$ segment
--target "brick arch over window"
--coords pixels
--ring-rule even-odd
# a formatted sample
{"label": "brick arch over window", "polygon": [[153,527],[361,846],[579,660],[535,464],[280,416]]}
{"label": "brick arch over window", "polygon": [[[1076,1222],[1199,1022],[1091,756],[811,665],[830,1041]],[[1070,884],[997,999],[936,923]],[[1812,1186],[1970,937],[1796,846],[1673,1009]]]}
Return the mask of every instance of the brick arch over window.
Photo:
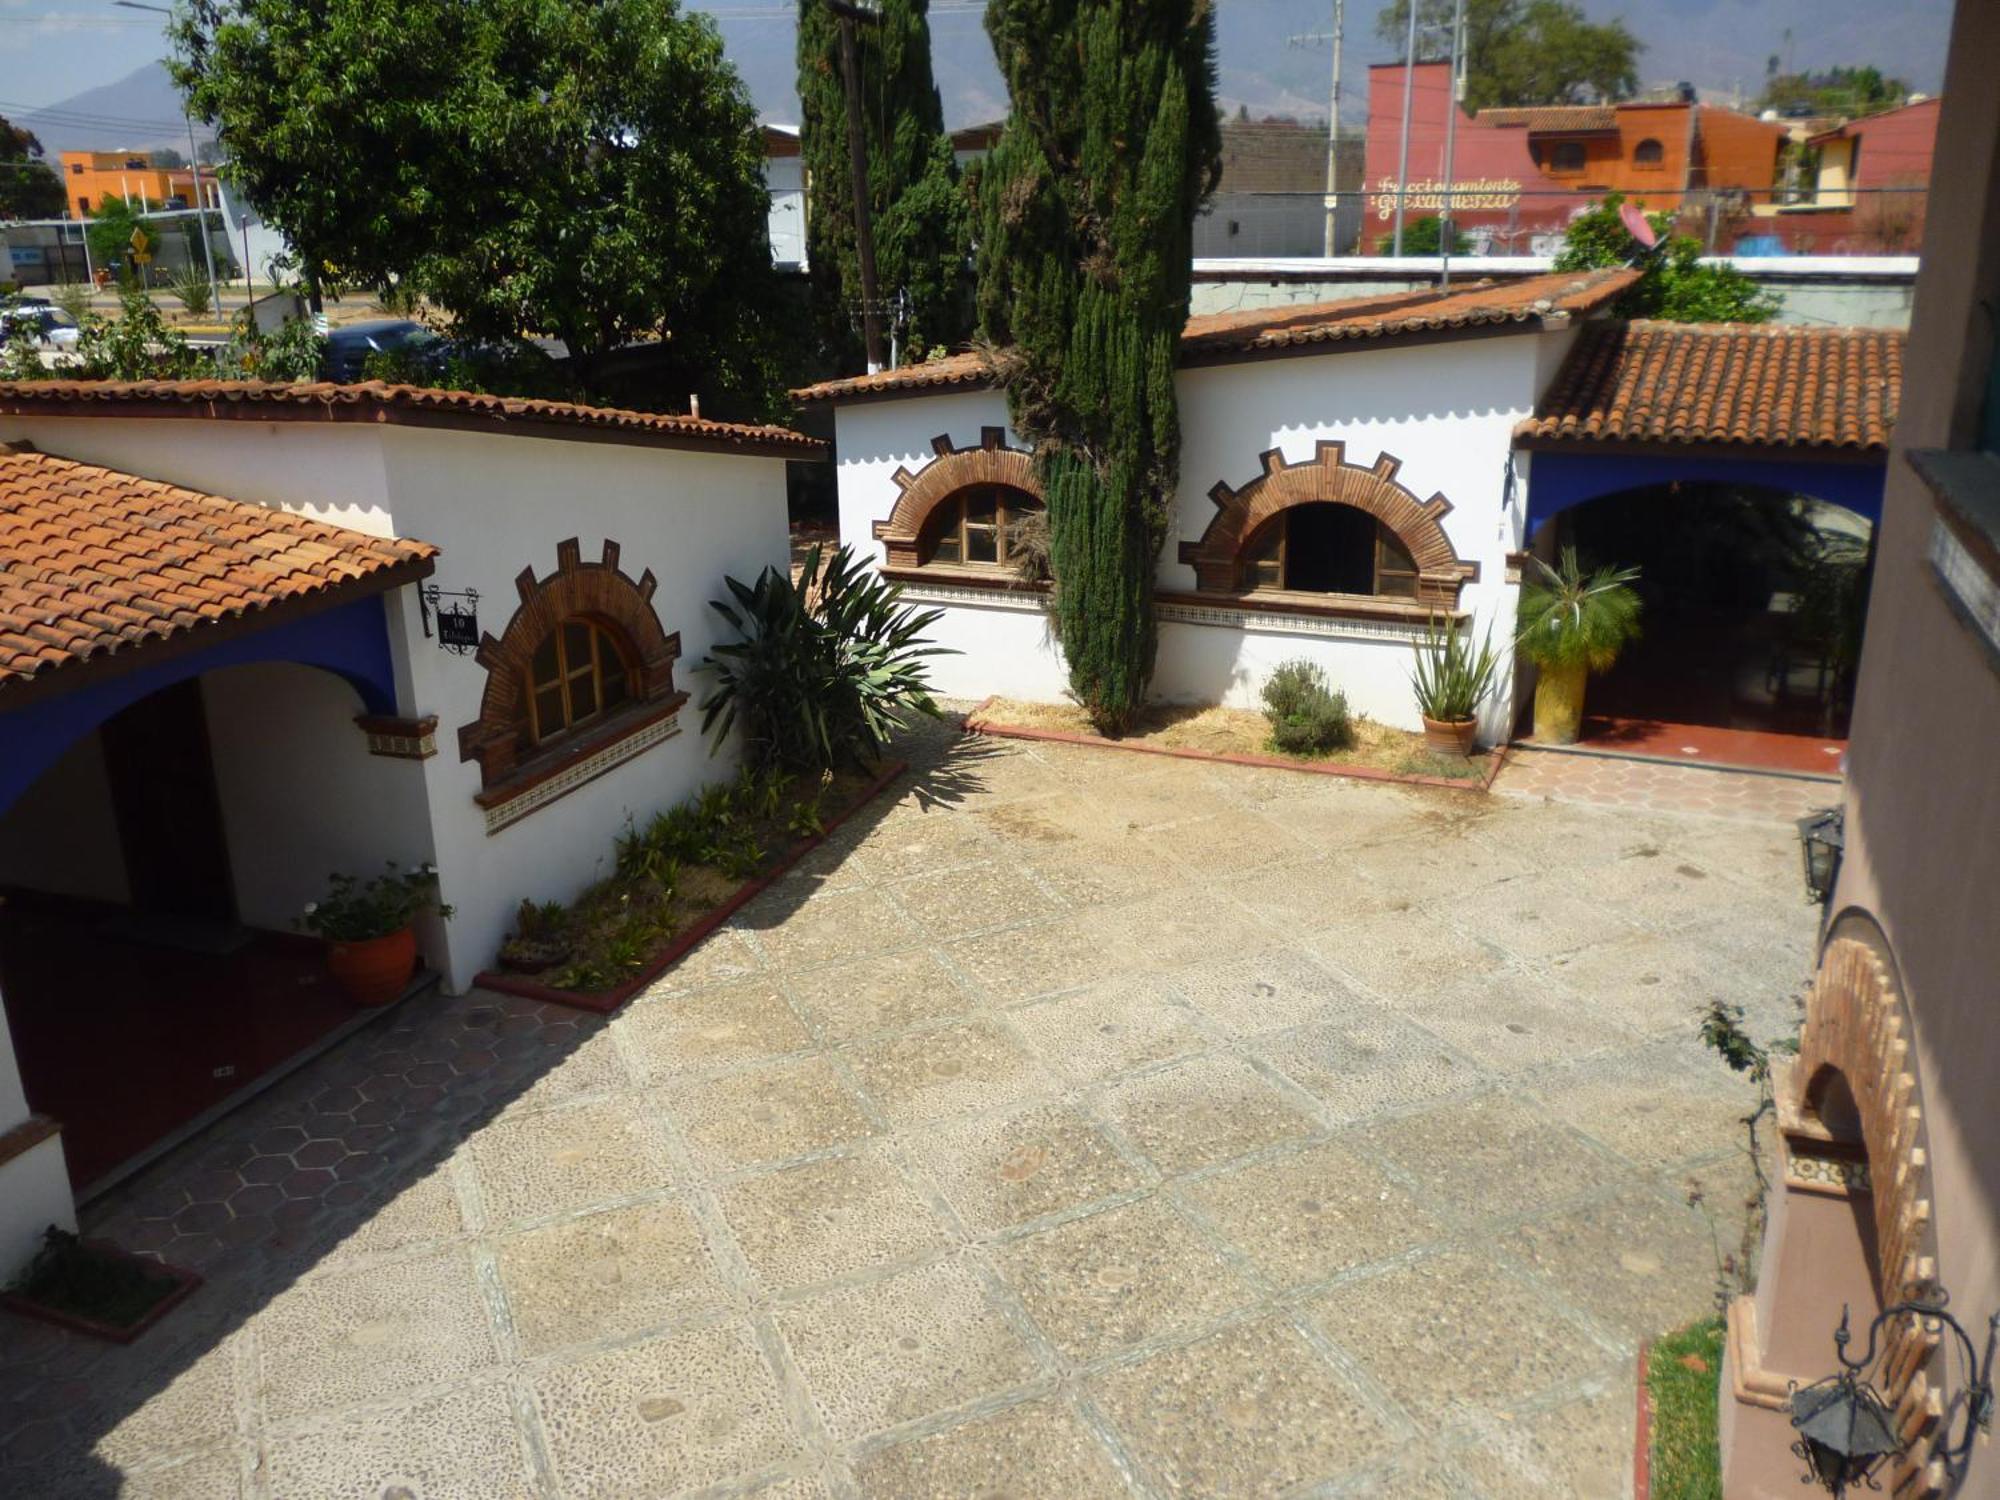
{"label": "brick arch over window", "polygon": [[1347,504],[1377,517],[1409,553],[1419,572],[1417,602],[1420,606],[1455,608],[1462,585],[1479,577],[1479,564],[1459,559],[1440,522],[1453,507],[1441,493],[1422,501],[1395,479],[1402,461],[1385,452],[1368,468],[1345,463],[1343,443],[1322,440],[1311,460],[1289,465],[1277,449],[1261,454],[1262,473],[1237,489],[1220,482],[1208,493],[1217,510],[1199,541],[1180,543],[1180,561],[1195,568],[1199,590],[1237,593],[1242,549],[1264,524],[1292,506],[1327,502]]}
{"label": "brick arch over window", "polygon": [[1029,452],[1004,446],[1004,429],[984,426],[977,448],[955,449],[948,434],[931,439],[935,457],[913,474],[900,466],[893,477],[900,493],[889,518],[875,522],[873,536],[885,544],[887,565],[892,568],[914,568],[920,564],[919,542],[926,520],[941,503],[969,486],[998,484],[1018,489],[1038,499],[1044,499]]}
{"label": "brick arch over window", "polygon": [[671,667],[680,654],[680,634],[665,631],[651,603],[657,582],[649,569],[635,582],[619,570],[619,543],[605,539],[599,562],[583,562],[577,537],[558,543],[556,572],[538,580],[532,567],[523,570],[514,581],[521,601],[498,638],[486,633],[474,658],[488,672],[479,717],[459,730],[461,760],[478,760],[484,785],[490,789],[515,771],[520,754],[530,663],[537,648],[564,619],[583,618],[608,628],[631,657],[627,667],[632,704],[625,712],[655,716],[684,702],[687,694],[675,692]]}

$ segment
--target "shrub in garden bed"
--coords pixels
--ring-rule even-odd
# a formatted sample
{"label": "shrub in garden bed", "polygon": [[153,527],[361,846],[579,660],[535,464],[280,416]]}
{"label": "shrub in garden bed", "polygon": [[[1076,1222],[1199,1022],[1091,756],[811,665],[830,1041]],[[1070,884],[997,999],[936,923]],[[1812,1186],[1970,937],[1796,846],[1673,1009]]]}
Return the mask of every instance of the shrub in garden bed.
{"label": "shrub in garden bed", "polygon": [[198,1278],[93,1242],[51,1225],[44,1232],[42,1247],[21,1275],[5,1291],[5,1301],[18,1310],[44,1316],[118,1340],[129,1339],[168,1303],[186,1294]]}
{"label": "shrub in garden bed", "polygon": [[1270,749],[1290,755],[1322,755],[1353,746],[1355,735],[1345,694],[1331,688],[1322,669],[1307,660],[1298,659],[1279,664],[1264,685],[1262,695],[1270,728]]}

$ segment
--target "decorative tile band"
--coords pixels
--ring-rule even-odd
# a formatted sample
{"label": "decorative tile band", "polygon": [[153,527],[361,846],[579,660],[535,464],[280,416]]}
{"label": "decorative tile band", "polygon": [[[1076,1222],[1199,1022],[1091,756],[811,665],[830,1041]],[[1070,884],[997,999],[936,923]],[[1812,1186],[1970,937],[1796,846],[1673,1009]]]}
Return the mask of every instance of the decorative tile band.
{"label": "decorative tile band", "polygon": [[662,717],[554,774],[523,789],[519,794],[485,808],[486,834],[492,835],[614,767],[681,733],[677,713]]}
{"label": "decorative tile band", "polygon": [[1176,603],[1161,603],[1156,610],[1161,621],[1241,630],[1413,644],[1423,637],[1423,626],[1397,621],[1381,621],[1228,608],[1208,607]]}
{"label": "decorative tile band", "polygon": [[1864,1161],[1798,1155],[1795,1150],[1787,1154],[1784,1177],[1788,1185],[1823,1190],[1843,1195],[1872,1192],[1869,1165]]}
{"label": "decorative tile band", "polygon": [[1009,610],[1020,612],[1041,613],[1046,597],[1043,593],[1021,590],[957,587],[942,583],[921,583],[901,582],[901,595],[904,600],[912,602]]}
{"label": "decorative tile band", "polygon": [[436,754],[435,734],[438,722],[434,714],[415,717],[363,716],[356,716],[355,723],[366,735],[368,754],[385,757],[421,760]]}

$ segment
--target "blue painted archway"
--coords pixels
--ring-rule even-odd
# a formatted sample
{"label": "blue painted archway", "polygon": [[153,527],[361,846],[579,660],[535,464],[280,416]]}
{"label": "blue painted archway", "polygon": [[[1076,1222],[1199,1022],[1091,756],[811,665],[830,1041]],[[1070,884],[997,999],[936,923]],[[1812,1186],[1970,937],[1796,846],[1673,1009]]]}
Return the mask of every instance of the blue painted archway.
{"label": "blue painted archway", "polygon": [[395,713],[394,677],[383,598],[372,595],[109,677],[90,679],[71,692],[52,695],[0,715],[0,813],[4,811],[75,743],[122,709],[166,686],[219,668],[263,662],[289,662],[330,671],[354,686],[367,713]]}
{"label": "blue painted archway", "polygon": [[1524,537],[1531,539],[1544,521],[1576,505],[1609,495],[1682,481],[1752,486],[1804,495],[1839,505],[1878,525],[1881,514],[1887,462],[1815,461],[1804,456],[1777,460],[1739,458],[1722,452],[1679,455],[1609,451],[1572,452],[1554,448],[1533,449],[1529,469]]}

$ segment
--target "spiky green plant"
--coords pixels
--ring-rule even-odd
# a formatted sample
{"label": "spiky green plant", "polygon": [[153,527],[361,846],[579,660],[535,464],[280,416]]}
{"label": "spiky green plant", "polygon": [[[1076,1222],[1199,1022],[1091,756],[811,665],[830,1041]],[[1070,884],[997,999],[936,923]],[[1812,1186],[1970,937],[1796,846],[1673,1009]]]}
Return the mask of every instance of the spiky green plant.
{"label": "spiky green plant", "polygon": [[939,713],[929,689],[926,659],[949,651],[926,643],[925,635],[943,615],[939,610],[920,611],[901,603],[901,592],[843,546],[821,567],[821,548],[812,548],[798,583],[789,572],[767,567],[753,584],[724,579],[733,600],[710,603],[740,639],[716,647],[701,669],[714,675],[715,685],[702,701],[703,729],[718,745],[740,721],[750,762],[757,767],[814,773],[879,758],[891,735],[913,716]]}
{"label": "spiky green plant", "polygon": [[1215,17],[1211,0],[991,0],[985,20],[1010,97],[1010,119],[980,174],[979,295],[981,326],[1007,390],[1013,426],[1032,443],[1049,516],[1054,618],[1074,695],[1102,732],[1121,734],[1143,702],[1157,647],[1152,580],[1178,479],[1180,437],[1174,382],[1178,344],[1188,314],[1193,219],[1220,175],[1220,140],[1215,108]]}
{"label": "spiky green plant", "polygon": [[1529,558],[1539,577],[1523,586],[1519,605],[1517,647],[1525,659],[1543,668],[1585,668],[1593,673],[1610,668],[1624,646],[1640,634],[1641,598],[1630,585],[1640,577],[1639,569],[1601,566],[1585,574],[1574,547],[1564,547],[1554,569],[1538,558]]}
{"label": "spiky green plant", "polygon": [[1421,714],[1439,722],[1460,722],[1473,717],[1494,686],[1499,664],[1489,630],[1475,652],[1469,634],[1448,623],[1433,619],[1416,645],[1412,681]]}

